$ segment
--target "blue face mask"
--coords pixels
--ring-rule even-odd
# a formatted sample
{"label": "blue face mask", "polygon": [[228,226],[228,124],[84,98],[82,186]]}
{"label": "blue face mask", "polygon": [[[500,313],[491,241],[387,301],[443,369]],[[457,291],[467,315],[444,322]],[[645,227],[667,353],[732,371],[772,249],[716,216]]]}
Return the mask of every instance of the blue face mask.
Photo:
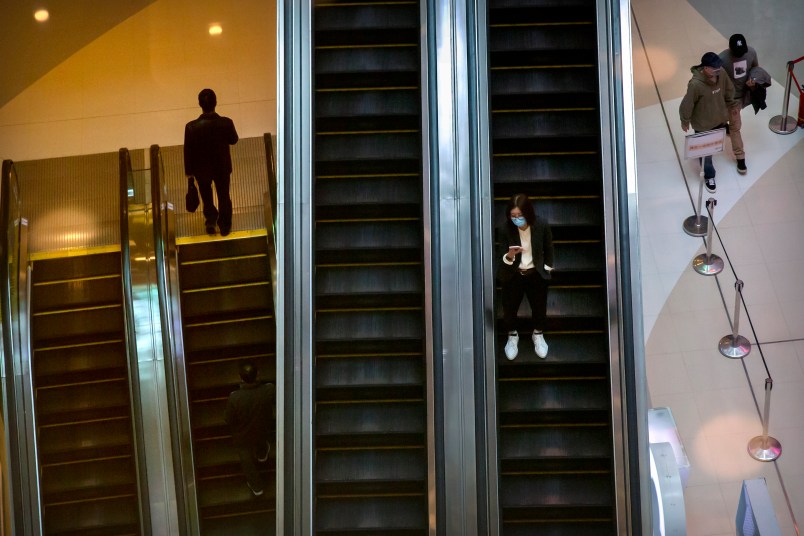
{"label": "blue face mask", "polygon": [[514,225],[518,227],[523,227],[526,223],[526,219],[523,217],[512,217],[511,220]]}

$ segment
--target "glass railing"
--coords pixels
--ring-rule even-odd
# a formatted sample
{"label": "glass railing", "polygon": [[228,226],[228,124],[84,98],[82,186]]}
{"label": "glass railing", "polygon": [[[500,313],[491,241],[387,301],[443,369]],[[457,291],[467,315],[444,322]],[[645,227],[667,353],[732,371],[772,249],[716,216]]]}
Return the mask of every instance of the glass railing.
{"label": "glass railing", "polygon": [[194,471],[186,370],[184,357],[180,291],[178,277],[176,207],[170,200],[170,192],[161,147],[153,144],[150,149],[151,170],[149,188],[152,211],[152,238],[154,246],[156,286],[159,310],[154,312],[160,320],[161,340],[164,356],[165,379],[175,488],[176,510],[181,533],[199,534],[199,521]]}
{"label": "glass railing", "polygon": [[35,445],[34,436],[33,395],[30,360],[27,342],[29,323],[27,312],[28,282],[28,242],[27,221],[22,217],[17,174],[14,164],[8,160],[3,162],[0,186],[0,224],[5,231],[1,246],[0,270],[2,303],[2,370],[4,440],[0,448],[0,463],[2,463],[3,529],[7,534],[29,533],[40,520],[37,460],[35,447],[26,449],[26,445]]}

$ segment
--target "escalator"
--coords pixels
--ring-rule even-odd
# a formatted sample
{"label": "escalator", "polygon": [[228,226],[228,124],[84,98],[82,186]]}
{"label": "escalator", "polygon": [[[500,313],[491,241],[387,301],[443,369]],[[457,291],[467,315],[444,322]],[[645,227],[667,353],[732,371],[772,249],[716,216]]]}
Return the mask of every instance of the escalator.
{"label": "escalator", "polygon": [[264,494],[255,498],[247,486],[224,416],[228,395],[239,386],[238,366],[243,360],[251,360],[257,364],[260,381],[276,383],[275,326],[267,241],[264,233],[257,236],[247,232],[238,232],[225,239],[196,242],[189,238],[178,246],[178,260],[186,377],[200,527],[202,535],[254,534],[267,535],[275,533],[275,457],[272,451],[267,461],[258,466],[265,483]]}
{"label": "escalator", "polygon": [[420,59],[420,11],[419,1],[325,1],[314,3],[314,199],[315,207],[314,440],[315,454],[314,469],[315,533],[335,536],[357,534],[412,535],[426,533],[428,525],[427,456],[422,214],[422,161]]}
{"label": "escalator", "polygon": [[[545,361],[536,356],[529,336],[521,336],[519,357],[509,362],[502,351],[506,337],[498,312],[497,390],[500,516],[502,531],[506,536],[530,534],[587,536],[616,534],[611,412],[613,403],[610,382],[601,159],[595,0],[490,0],[488,21],[489,81],[492,139],[492,170],[495,222],[506,221],[505,204],[512,194],[526,192],[534,202],[535,210],[552,225],[555,250],[555,269],[548,293],[548,317],[545,335],[550,351]],[[518,316],[523,320],[531,314],[525,299]]]}
{"label": "escalator", "polygon": [[132,422],[131,393],[126,341],[120,252],[36,260],[32,266],[31,315],[32,326],[31,343],[41,510],[44,534],[81,535],[136,535],[142,533],[136,454]]}

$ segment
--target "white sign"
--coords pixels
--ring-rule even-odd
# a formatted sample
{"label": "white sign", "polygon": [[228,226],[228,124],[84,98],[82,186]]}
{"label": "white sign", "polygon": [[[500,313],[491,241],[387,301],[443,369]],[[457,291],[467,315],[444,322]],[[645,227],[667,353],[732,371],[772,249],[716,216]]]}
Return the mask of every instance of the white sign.
{"label": "white sign", "polygon": [[699,158],[724,151],[725,136],[726,132],[724,127],[718,129],[696,133],[685,137],[685,158]]}

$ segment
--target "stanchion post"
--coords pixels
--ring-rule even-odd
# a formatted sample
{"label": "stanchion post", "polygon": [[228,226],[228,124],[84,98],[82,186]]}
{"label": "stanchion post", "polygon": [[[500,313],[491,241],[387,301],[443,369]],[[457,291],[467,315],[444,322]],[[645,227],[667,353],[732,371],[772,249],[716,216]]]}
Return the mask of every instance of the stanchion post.
{"label": "stanchion post", "polygon": [[762,435],[752,438],[748,444],[748,451],[750,456],[756,460],[765,462],[774,461],[780,457],[782,450],[782,445],[777,439],[768,435],[769,429],[770,401],[773,382],[771,378],[766,378],[765,383],[765,400],[763,416],[763,430]]}
{"label": "stanchion post", "polygon": [[718,346],[720,353],[726,357],[736,359],[742,358],[748,355],[751,350],[751,343],[744,337],[739,334],[739,321],[741,297],[741,292],[744,285],[743,281],[738,279],[735,283],[735,303],[732,327],[732,333],[721,338]]}
{"label": "stanchion post", "polygon": [[769,123],[770,130],[778,134],[789,134],[795,131],[798,127],[796,118],[788,116],[788,110],[792,81],[792,74],[794,62],[787,62],[787,75],[783,102],[782,115],[772,117]]}
{"label": "stanchion post", "polygon": [[[707,250],[705,254],[701,254],[695,257],[692,262],[692,266],[695,271],[703,275],[715,275],[721,272],[724,267],[724,262],[719,256],[712,254],[712,237],[714,225],[707,224]],[[716,199],[710,197],[707,201],[706,206],[708,210],[710,221],[713,221],[713,210],[717,203]]]}
{"label": "stanchion post", "polygon": [[702,215],[702,204],[704,184],[704,175],[702,171],[700,175],[698,198],[695,214],[685,219],[683,223],[683,229],[689,236],[700,237],[706,235],[708,228],[708,218]]}

